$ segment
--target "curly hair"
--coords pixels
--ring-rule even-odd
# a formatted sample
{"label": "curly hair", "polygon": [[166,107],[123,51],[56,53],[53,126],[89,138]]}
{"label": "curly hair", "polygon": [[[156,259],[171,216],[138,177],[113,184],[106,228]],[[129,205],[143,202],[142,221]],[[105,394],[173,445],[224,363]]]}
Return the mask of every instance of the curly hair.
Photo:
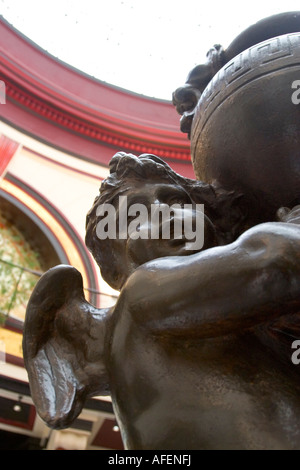
{"label": "curly hair", "polygon": [[145,181],[145,182],[166,183],[183,188],[194,202],[204,204],[206,214],[221,232],[226,232],[226,228],[222,224],[224,214],[232,200],[236,197],[234,193],[216,188],[212,185],[184,177],[178,174],[165,162],[155,155],[143,154],[138,157],[119,151],[110,161],[110,175],[101,183],[99,195],[95,199],[92,207],[86,217],[86,245],[100,268],[103,279],[114,289],[120,290],[128,276],[120,262],[119,254],[114,252],[114,240],[107,238],[101,241],[96,232],[98,220],[97,211],[98,207],[105,203],[113,203],[114,198],[128,191],[138,182]]}

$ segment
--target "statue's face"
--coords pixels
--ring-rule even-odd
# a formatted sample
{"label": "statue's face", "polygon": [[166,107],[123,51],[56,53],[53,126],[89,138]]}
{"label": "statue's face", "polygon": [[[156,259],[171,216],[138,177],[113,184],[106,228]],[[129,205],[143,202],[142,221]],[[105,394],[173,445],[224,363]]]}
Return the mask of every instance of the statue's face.
{"label": "statue's face", "polygon": [[[202,214],[201,227],[196,227],[199,222],[199,213],[197,219],[196,210],[196,205],[189,195],[182,187],[166,183],[150,182],[146,184],[139,183],[123,194],[122,204],[120,204],[121,199],[117,198],[113,201],[119,222],[122,210],[124,215],[124,203],[128,212],[126,230],[128,235],[126,239],[116,239],[113,246],[119,253],[123,252],[122,261],[126,263],[129,275],[138,266],[148,261],[165,256],[180,256],[189,255],[215,245],[215,234],[214,227],[209,218]],[[187,238],[187,226],[192,227],[195,232],[197,228],[204,231],[204,244],[199,247],[196,243],[191,242],[191,237]],[[164,206],[164,216],[158,219],[156,211]],[[172,206],[172,210],[168,210]]]}

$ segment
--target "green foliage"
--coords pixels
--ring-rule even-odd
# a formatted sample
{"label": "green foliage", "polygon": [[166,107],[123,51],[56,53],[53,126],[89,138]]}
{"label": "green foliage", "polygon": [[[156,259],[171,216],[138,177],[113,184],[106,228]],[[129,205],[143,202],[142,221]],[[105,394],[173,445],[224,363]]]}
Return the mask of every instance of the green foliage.
{"label": "green foliage", "polygon": [[30,246],[19,231],[12,225],[7,222],[0,213],[0,325],[4,323],[7,315],[14,315],[20,318],[24,317],[26,306],[31,293],[39,277],[21,268],[26,268],[32,270],[41,271],[38,255]]}

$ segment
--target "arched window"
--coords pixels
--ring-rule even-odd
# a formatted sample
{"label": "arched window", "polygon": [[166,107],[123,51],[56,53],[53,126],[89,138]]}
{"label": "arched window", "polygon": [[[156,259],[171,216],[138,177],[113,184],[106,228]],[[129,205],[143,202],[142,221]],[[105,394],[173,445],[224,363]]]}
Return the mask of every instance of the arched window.
{"label": "arched window", "polygon": [[40,253],[31,246],[17,226],[10,222],[0,210],[0,323],[4,323],[8,316],[23,321],[27,303],[31,293],[37,281],[43,270]]}

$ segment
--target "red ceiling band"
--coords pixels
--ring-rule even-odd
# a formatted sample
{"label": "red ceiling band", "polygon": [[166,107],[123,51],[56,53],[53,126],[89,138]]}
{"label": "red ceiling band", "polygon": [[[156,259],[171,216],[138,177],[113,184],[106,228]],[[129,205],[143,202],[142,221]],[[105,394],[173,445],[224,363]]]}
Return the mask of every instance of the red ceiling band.
{"label": "red ceiling band", "polygon": [[171,102],[153,99],[133,93],[95,79],[65,64],[48,54],[2,19],[0,19],[0,33],[2,40],[0,46],[0,80],[6,84],[6,105],[0,105],[0,116],[5,122],[9,123],[42,141],[47,142],[69,153],[106,165],[108,159],[99,146],[113,148],[110,157],[117,151],[122,150],[137,154],[144,153],[153,153],[165,159],[191,166],[189,141],[180,131],[179,117]]}

